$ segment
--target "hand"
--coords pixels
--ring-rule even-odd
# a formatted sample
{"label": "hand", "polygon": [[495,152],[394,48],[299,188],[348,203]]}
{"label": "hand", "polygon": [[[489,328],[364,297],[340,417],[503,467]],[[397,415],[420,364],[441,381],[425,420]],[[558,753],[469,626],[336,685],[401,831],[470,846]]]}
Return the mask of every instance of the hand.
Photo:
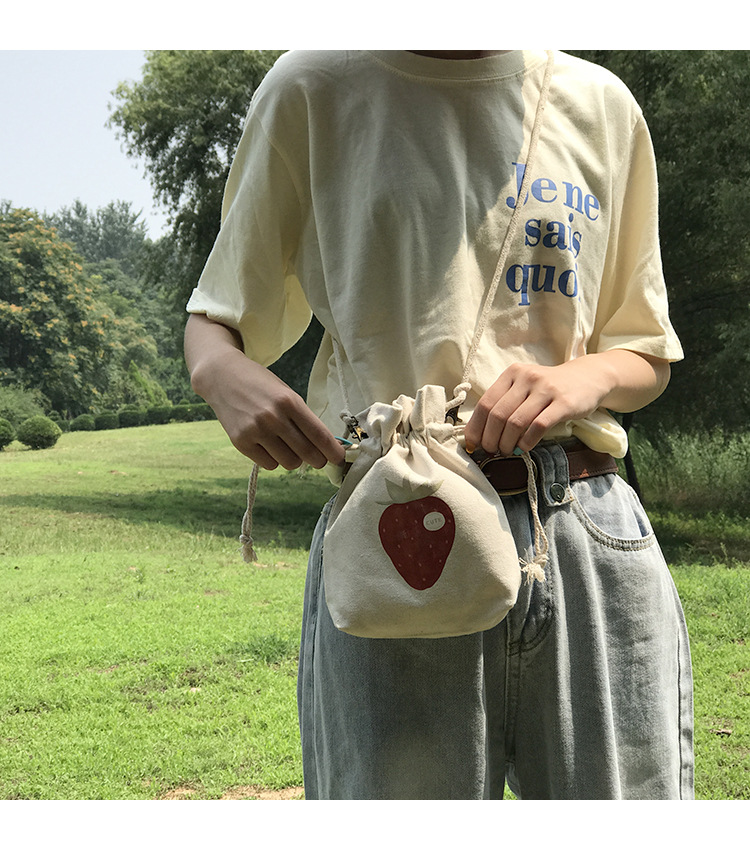
{"label": "hand", "polygon": [[586,356],[553,367],[516,363],[509,367],[481,397],[465,429],[466,446],[469,451],[480,445],[488,453],[512,454],[516,447],[529,452],[551,429],[563,422],[585,418],[601,406],[622,412],[638,409],[657,397],[665,388],[669,378],[669,364],[665,361],[621,349]]}
{"label": "hand", "polygon": [[304,463],[320,469],[329,462],[338,465],[344,464],[344,450],[326,426],[307,406],[302,398],[272,372],[247,358],[238,347],[237,339],[229,329],[202,316],[190,316],[186,330],[186,355],[194,389],[211,405],[233,444],[239,451],[266,469],[275,469],[280,465],[286,469],[297,469]]}
{"label": "hand", "polygon": [[210,401],[235,448],[267,470],[274,469],[279,465],[288,470],[295,469],[306,463],[316,468],[322,468],[329,462],[339,465],[344,463],[344,450],[326,427],[312,412],[301,397],[270,371],[249,360],[238,352],[242,360],[228,366],[222,380],[225,385],[221,394],[215,393]]}

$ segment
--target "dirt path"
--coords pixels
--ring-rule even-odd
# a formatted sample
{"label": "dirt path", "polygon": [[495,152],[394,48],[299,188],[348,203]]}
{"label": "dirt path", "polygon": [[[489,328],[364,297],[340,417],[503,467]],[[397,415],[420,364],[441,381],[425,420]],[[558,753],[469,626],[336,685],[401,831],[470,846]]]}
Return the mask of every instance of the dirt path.
{"label": "dirt path", "polygon": [[[225,800],[304,800],[304,787],[290,787],[276,790],[264,788],[260,786],[239,786],[226,792],[220,799]],[[163,800],[187,800],[194,799],[199,793],[198,789],[187,787],[173,789],[159,798]]]}

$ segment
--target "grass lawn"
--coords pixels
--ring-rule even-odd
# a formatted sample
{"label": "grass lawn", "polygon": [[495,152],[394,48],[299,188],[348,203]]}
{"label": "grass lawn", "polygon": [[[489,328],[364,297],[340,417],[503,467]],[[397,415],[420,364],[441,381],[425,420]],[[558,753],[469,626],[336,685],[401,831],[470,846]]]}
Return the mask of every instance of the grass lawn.
{"label": "grass lawn", "polygon": [[[308,542],[320,509],[334,489],[320,473],[262,472],[253,532],[262,566],[244,564],[237,542],[250,463],[237,454],[215,421],[107,431],[64,434],[55,448],[32,453],[15,442],[0,458],[0,799],[113,799],[258,797],[283,788],[287,796],[299,796],[302,779],[295,696],[297,655]],[[739,558],[750,538],[745,522],[709,523],[699,515],[661,513],[657,504],[651,514],[665,545],[689,620],[696,677],[697,796],[714,799],[750,799],[750,649],[750,563]]]}
{"label": "grass lawn", "polygon": [[0,606],[3,610],[0,647],[0,798],[76,799],[121,799],[189,795],[205,798],[254,794],[248,787],[283,788],[302,784],[295,701],[297,655],[307,547],[321,505],[333,489],[319,474],[264,473],[254,525],[264,567],[244,564],[237,550],[248,464],[236,453],[215,421],[64,435],[54,449],[40,452],[6,450],[0,457]]}

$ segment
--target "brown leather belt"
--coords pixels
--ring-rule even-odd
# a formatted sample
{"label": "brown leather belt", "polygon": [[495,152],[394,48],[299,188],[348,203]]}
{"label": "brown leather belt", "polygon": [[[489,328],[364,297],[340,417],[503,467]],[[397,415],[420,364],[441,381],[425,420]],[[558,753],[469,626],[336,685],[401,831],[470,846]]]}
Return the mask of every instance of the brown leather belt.
{"label": "brown leather belt", "polygon": [[[488,456],[478,449],[473,456],[485,476],[500,495],[513,495],[527,491],[528,473],[524,460],[517,456]],[[566,452],[569,469],[569,481],[577,480],[617,472],[618,468],[615,458],[609,454],[592,450],[579,441],[562,446]]]}

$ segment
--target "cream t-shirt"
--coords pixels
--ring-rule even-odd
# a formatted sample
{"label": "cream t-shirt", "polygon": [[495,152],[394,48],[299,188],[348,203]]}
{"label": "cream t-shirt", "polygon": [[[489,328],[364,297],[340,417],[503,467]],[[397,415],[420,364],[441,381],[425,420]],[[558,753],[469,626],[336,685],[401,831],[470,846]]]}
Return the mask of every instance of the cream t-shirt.
{"label": "cream t-shirt", "polygon": [[[494,272],[519,189],[546,62],[545,52],[517,51],[474,60],[448,60],[395,51],[324,51],[284,53],[256,90],[226,186],[220,233],[187,308],[239,330],[247,356],[267,367],[301,338],[314,312],[326,331],[311,375],[307,403],[337,436],[346,433],[339,416],[344,404],[333,356],[332,337],[341,344],[345,385],[355,414],[375,401],[389,402],[428,383],[444,386],[449,396],[460,381],[485,293]],[[558,52],[528,196],[469,378],[472,389],[460,415],[467,421],[477,400],[512,362],[556,365],[588,353],[624,348],[676,362],[683,352],[670,322],[658,240],[656,168],[649,134],[640,109],[623,83],[604,69]],[[563,424],[550,437],[577,436],[591,447],[622,458],[627,449],[626,434],[606,410]]]}

